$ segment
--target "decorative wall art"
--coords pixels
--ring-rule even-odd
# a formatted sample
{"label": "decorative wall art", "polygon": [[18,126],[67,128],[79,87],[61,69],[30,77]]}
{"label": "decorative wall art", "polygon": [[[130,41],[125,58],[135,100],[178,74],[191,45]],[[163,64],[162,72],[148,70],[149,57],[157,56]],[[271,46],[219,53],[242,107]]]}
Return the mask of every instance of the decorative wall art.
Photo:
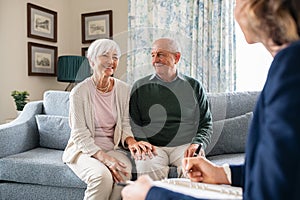
{"label": "decorative wall art", "polygon": [[41,44],[34,43],[32,42],[28,42],[28,75],[31,76],[56,76],[56,72],[57,54],[57,47]]}
{"label": "decorative wall art", "polygon": [[81,15],[82,29],[82,43],[89,43],[97,39],[102,38],[112,38],[113,31],[112,22],[112,10],[108,10],[106,11],[96,12],[83,14]]}
{"label": "decorative wall art", "polygon": [[86,57],[87,55],[88,47],[83,47],[81,50],[81,55]]}
{"label": "decorative wall art", "polygon": [[27,36],[31,38],[39,39],[53,42],[57,42],[57,12],[48,9],[29,3],[27,3]]}

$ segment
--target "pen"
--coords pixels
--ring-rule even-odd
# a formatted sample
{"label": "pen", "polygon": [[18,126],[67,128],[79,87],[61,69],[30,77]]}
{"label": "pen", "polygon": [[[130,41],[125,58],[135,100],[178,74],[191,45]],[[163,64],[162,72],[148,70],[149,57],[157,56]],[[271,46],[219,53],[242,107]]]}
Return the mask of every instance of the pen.
{"label": "pen", "polygon": [[[197,157],[199,154],[202,147],[202,143],[199,143],[199,145],[193,155],[193,157]],[[193,171],[191,170],[186,170],[183,172],[185,177],[187,177],[187,173]]]}
{"label": "pen", "polygon": [[193,157],[197,157],[199,154],[202,147],[202,143],[200,143],[193,156]]}

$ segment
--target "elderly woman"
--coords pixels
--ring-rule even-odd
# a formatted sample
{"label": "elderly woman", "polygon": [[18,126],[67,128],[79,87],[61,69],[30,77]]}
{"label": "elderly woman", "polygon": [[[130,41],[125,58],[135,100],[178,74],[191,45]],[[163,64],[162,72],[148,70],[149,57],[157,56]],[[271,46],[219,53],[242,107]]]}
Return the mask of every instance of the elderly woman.
{"label": "elderly woman", "polygon": [[100,39],[95,41],[90,45],[87,55],[90,65],[93,70],[93,75],[76,86],[70,93],[70,119],[71,135],[67,146],[63,155],[63,160],[74,172],[77,176],[87,184],[84,199],[94,200],[120,199],[120,186],[116,186],[114,182],[122,182],[130,179],[132,166],[126,151],[124,149],[129,148],[133,156],[141,155],[141,153],[146,147],[151,149],[151,145],[146,142],[137,142],[133,137],[129,121],[129,115],[128,106],[130,95],[130,86],[112,76],[118,65],[120,55],[121,55],[119,46],[114,41],[107,39]]}
{"label": "elderly woman", "polygon": [[[183,160],[183,169],[187,172],[188,176],[192,181],[219,184],[228,184],[243,187],[243,200],[260,200],[265,199],[279,200],[288,199],[290,200],[299,199],[300,193],[299,187],[300,177],[300,128],[299,117],[300,109],[299,105],[300,99],[300,11],[300,0],[236,0],[235,17],[241,28],[248,43],[261,42],[274,58],[269,70],[267,79],[258,101],[254,112],[247,143],[245,164],[234,166],[218,166],[210,162],[204,157],[187,158]],[[191,200],[195,198],[166,190],[166,189],[153,186],[151,180],[145,176],[140,178],[137,182],[126,187],[122,190],[123,200],[151,199],[180,199]]]}

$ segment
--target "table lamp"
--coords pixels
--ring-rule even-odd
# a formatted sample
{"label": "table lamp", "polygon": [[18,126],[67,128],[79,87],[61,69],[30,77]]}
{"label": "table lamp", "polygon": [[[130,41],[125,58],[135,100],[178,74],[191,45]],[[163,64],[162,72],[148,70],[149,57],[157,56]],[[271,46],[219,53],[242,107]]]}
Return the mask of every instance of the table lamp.
{"label": "table lamp", "polygon": [[65,91],[70,91],[77,83],[82,81],[86,78],[90,76],[91,76],[91,69],[88,60],[85,56],[65,55],[66,56],[61,56],[58,58],[57,69],[57,81],[64,82],[69,82],[68,86],[66,87]]}

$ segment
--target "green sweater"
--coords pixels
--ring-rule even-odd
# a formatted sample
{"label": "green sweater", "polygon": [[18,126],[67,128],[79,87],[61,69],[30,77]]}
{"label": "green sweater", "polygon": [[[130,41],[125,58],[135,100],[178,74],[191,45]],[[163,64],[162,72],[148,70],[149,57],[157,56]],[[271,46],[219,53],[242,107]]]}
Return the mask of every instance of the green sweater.
{"label": "green sweater", "polygon": [[164,82],[154,75],[150,75],[139,80],[134,83],[131,93],[130,104],[129,111],[130,109],[131,124],[132,130],[135,137],[138,141],[143,140],[148,142],[156,146],[177,146],[189,143],[202,143],[205,149],[210,141],[212,130],[212,119],[206,95],[202,86],[198,81],[185,75],[179,74],[175,80],[171,82]]}

